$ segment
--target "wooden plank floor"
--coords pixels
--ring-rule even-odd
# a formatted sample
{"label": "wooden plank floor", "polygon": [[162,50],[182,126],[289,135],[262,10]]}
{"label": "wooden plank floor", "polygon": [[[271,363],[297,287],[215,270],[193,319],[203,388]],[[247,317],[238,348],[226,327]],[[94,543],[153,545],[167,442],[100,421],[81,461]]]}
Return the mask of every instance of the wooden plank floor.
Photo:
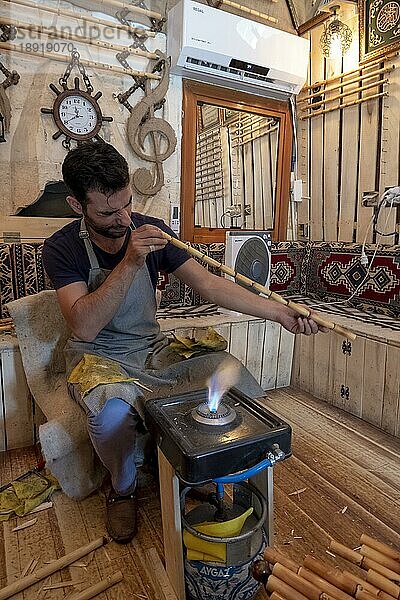
{"label": "wooden plank floor", "polygon": [[[304,393],[289,388],[269,392],[266,402],[270,409],[293,426],[293,457],[275,467],[275,546],[299,564],[309,551],[329,564],[336,564],[343,568],[349,568],[349,564],[334,559],[326,552],[331,536],[350,547],[358,547],[360,534],[365,532],[384,542],[400,547],[400,441],[355,418]],[[139,505],[140,523],[138,537],[130,544],[122,547],[112,542],[82,560],[87,567],[71,567],[15,596],[14,600],[31,599],[61,600],[70,594],[72,588],[42,590],[44,583],[73,580],[78,582],[76,589],[81,589],[120,569],[125,579],[109,591],[98,596],[99,600],[135,599],[144,600],[164,600],[153,581],[153,569],[147,553],[153,547],[163,560],[162,534],[158,490],[155,482],[148,481],[140,490]],[[17,532],[11,530],[31,517],[11,520],[0,526],[0,587],[9,584],[19,577],[31,559],[39,559],[38,569],[46,562],[59,557],[105,534],[104,523],[104,497],[100,492],[78,503],[57,492],[53,497],[54,508],[35,514],[38,520],[35,525]],[[29,448],[0,454],[1,484],[13,479],[36,465],[34,448]],[[259,599],[267,597],[261,591]]]}

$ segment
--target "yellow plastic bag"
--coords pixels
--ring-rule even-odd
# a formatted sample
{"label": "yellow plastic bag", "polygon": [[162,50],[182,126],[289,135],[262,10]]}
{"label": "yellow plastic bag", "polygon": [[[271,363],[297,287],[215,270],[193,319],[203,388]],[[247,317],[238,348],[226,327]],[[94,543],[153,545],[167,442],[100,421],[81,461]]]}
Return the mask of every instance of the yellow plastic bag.
{"label": "yellow plastic bag", "polygon": [[[183,534],[184,543],[187,549],[187,560],[198,560],[206,562],[215,562],[226,563],[226,543],[220,542],[209,542],[197,537],[185,530]],[[232,537],[240,535],[246,519],[253,513],[253,507],[250,507],[245,513],[233,519],[223,522],[207,522],[198,524],[192,527],[200,532],[210,536],[223,537]]]}

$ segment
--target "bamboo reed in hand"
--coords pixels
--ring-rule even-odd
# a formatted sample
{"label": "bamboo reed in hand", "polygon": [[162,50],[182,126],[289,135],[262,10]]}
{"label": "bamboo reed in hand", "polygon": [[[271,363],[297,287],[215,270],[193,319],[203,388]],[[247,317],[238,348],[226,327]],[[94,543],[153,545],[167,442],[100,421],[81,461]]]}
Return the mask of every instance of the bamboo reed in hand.
{"label": "bamboo reed in hand", "polygon": [[5,587],[0,590],[0,600],[5,600],[24,590],[57,571],[67,566],[100,547],[106,543],[106,538],[102,537],[93,541],[88,544],[77,549],[40,569],[32,574],[22,578]]}
{"label": "bamboo reed in hand", "polygon": [[[179,248],[184,249],[190,254],[198,258],[209,265],[219,269],[223,272],[234,278],[234,279],[259,292],[271,299],[292,309],[298,314],[309,318],[312,312],[307,308],[284,298],[278,294],[259,284],[247,277],[236,272],[229,267],[211,258],[190,246],[190,244],[185,243],[175,238],[161,230],[163,237],[169,241],[175,246]],[[348,339],[355,340],[356,336],[354,333],[318,315],[313,313],[311,318],[319,325],[328,328]]]}

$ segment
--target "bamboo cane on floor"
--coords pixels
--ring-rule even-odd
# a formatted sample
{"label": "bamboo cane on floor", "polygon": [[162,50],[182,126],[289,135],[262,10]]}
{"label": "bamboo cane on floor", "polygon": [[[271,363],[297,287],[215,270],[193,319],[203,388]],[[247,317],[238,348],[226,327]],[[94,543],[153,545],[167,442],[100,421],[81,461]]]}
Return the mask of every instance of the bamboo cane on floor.
{"label": "bamboo cane on floor", "polygon": [[102,546],[107,542],[106,538],[102,537],[87,544],[56,560],[31,574],[20,579],[5,587],[0,590],[0,600],[5,600],[24,590],[57,571],[69,565]]}
{"label": "bamboo cane on floor", "polygon": [[[269,298],[292,309],[302,316],[311,317],[311,310],[294,302],[287,300],[278,294],[259,284],[247,277],[236,272],[229,267],[209,257],[203,253],[191,247],[190,244],[182,242],[161,230],[163,237],[169,241],[175,246],[179,248],[184,249],[190,254],[198,258],[207,264],[218,269],[232,277],[237,281],[244,283],[248,287],[257,291]],[[316,314],[312,314],[312,319],[319,325],[327,328],[344,337],[352,340],[356,340],[356,335],[352,332]]]}

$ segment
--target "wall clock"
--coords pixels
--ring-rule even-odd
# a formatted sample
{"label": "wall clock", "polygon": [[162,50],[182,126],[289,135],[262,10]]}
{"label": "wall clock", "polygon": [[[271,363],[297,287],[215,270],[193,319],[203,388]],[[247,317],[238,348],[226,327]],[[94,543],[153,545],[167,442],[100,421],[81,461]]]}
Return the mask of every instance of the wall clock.
{"label": "wall clock", "polygon": [[[52,137],[56,140],[64,134],[63,146],[69,150],[71,141],[83,142],[93,138],[101,141],[99,134],[103,122],[111,122],[114,118],[103,116],[98,101],[103,93],[99,92],[92,96],[93,88],[87,75],[83,67],[79,62],[79,55],[73,52],[73,58],[64,75],[59,82],[61,86],[62,90],[53,84],[50,84],[50,88],[56,95],[52,108],[42,108],[41,112],[45,114],[52,114],[58,129]],[[83,77],[86,87],[86,91],[80,89],[80,80],[76,76],[74,80],[74,88],[68,88],[67,83],[70,72],[75,65],[78,67]]]}

